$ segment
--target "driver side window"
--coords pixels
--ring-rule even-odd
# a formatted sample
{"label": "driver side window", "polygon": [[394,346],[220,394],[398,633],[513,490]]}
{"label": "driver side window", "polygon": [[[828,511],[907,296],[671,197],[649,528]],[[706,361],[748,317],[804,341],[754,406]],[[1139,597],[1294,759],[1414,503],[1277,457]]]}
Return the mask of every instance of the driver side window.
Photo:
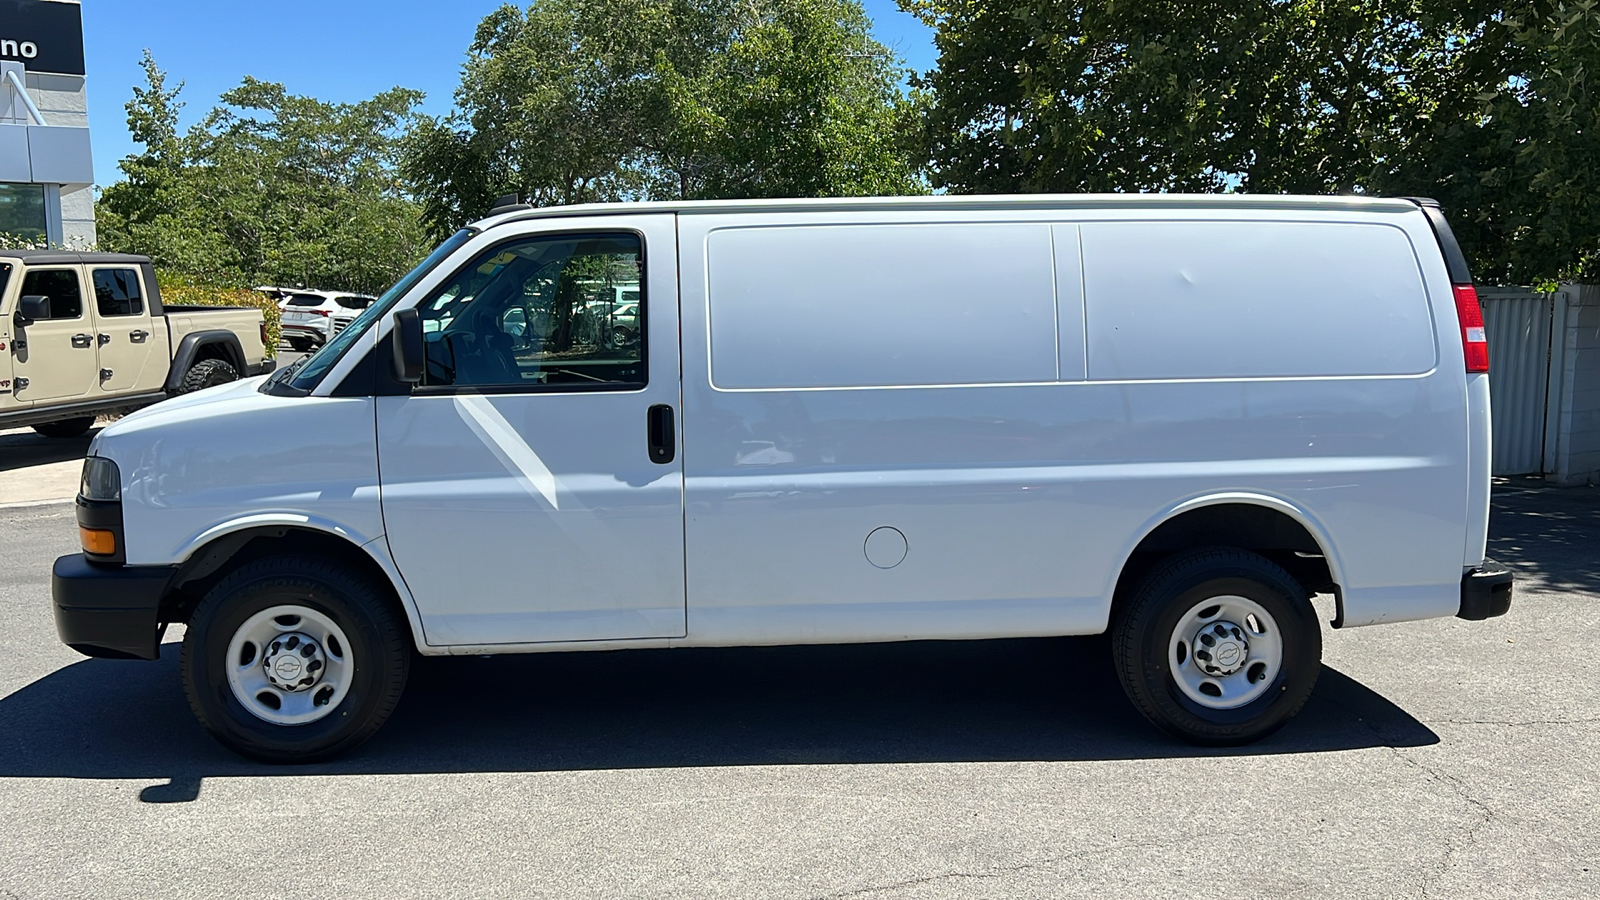
{"label": "driver side window", "polygon": [[505,390],[633,390],[645,386],[643,263],[640,238],[633,233],[531,236],[504,243],[480,255],[419,305],[426,350],[426,363],[421,388]]}

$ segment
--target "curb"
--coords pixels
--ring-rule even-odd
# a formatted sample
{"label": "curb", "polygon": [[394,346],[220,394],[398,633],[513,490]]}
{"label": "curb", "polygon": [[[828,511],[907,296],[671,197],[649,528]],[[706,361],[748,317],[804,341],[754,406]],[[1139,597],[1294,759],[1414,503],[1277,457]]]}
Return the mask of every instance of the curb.
{"label": "curb", "polygon": [[63,504],[71,504],[76,500],[75,496],[57,499],[48,499],[0,503],[0,511],[6,510],[53,506]]}

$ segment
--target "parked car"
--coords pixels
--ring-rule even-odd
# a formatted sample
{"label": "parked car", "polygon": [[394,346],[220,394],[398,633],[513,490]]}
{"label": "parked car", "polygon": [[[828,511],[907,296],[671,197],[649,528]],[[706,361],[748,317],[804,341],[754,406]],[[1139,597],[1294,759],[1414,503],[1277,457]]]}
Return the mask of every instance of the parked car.
{"label": "parked car", "polygon": [[[1372,197],[1113,195],[623,204],[513,211],[456,233],[314,356],[269,378],[154,406],[101,431],[89,451],[77,510],[84,551],[56,560],[52,589],[60,639],[87,655],[154,659],[167,624],[187,624],[179,669],[192,710],[221,743],[258,760],[300,761],[338,755],[373,734],[399,702],[412,656],[1109,634],[1110,661],[1132,703],[1157,727],[1202,745],[1250,742],[1286,724],[1313,692],[1324,641],[1311,595],[1331,594],[1336,630],[1448,615],[1475,621],[1507,612],[1513,577],[1485,556],[1491,475],[1488,358],[1480,312],[1465,260],[1437,203]],[[638,272],[645,334],[621,350],[560,336],[528,343],[533,305],[568,324],[594,273]]]}
{"label": "parked car", "polygon": [[347,322],[376,299],[369,296],[346,293],[318,291],[297,291],[286,298],[281,306],[282,312],[281,329],[284,337],[296,351],[307,352],[321,346],[335,333],[336,317],[343,313],[350,312]]}
{"label": "parked car", "polygon": [[264,348],[265,324],[260,309],[165,305],[162,301],[150,259],[143,256],[46,250],[0,250],[0,389],[0,427],[30,426],[48,437],[75,437],[88,431],[99,414],[145,406],[176,395],[271,371],[275,365]]}
{"label": "parked car", "polygon": [[281,309],[290,295],[299,289],[294,288],[263,285],[254,287],[252,290],[265,296]]}

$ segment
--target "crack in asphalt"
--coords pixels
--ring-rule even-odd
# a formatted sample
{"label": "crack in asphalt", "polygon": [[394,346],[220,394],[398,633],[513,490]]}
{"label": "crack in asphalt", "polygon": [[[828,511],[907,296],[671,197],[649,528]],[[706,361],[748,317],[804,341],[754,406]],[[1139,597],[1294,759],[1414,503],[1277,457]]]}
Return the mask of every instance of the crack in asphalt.
{"label": "crack in asphalt", "polygon": [[[1464,837],[1457,842],[1446,841],[1445,851],[1435,872],[1423,878],[1420,888],[1421,897],[1431,897],[1434,885],[1453,869],[1461,853],[1475,841],[1478,834],[1493,820],[1494,812],[1485,802],[1474,796],[1461,780],[1407,755],[1404,748],[1386,745],[1381,747],[1403,763],[1422,772],[1437,783],[1443,784],[1477,813],[1478,821],[1466,830]],[[1348,712],[1380,739],[1384,738],[1383,731],[1378,725],[1347,704],[1330,698],[1328,702]],[[1515,726],[1525,724],[1544,724],[1537,721],[1526,722],[1464,721],[1440,720],[1451,724]],[[1549,724],[1582,724],[1591,720],[1553,721]]]}
{"label": "crack in asphalt", "polygon": [[1063,863],[1129,849],[1153,849],[1184,843],[1183,837],[1164,840],[1132,842],[1101,847],[1074,853],[975,872],[951,871],[885,884],[867,886],[836,893],[815,896],[812,900],[834,900],[908,888],[949,880],[966,879],[976,880],[1001,878],[1032,870],[1047,869]]}
{"label": "crack in asphalt", "polygon": [[1436,871],[1424,878],[1420,887],[1421,896],[1425,898],[1432,897],[1432,888],[1455,867],[1461,854],[1476,841],[1477,837],[1494,817],[1494,812],[1487,803],[1473,795],[1466,785],[1457,777],[1440,771],[1434,767],[1409,757],[1399,748],[1387,748],[1401,761],[1423,772],[1436,781],[1445,785],[1462,800],[1475,810],[1478,815],[1478,821],[1466,830],[1462,838],[1454,842],[1446,840],[1445,850]]}
{"label": "crack in asphalt", "polygon": [[1577,725],[1600,724],[1600,717],[1580,719],[1560,719],[1510,720],[1484,720],[1472,719],[1468,720],[1446,719],[1437,720],[1442,724],[1461,725],[1479,725],[1517,727],[1548,725],[1562,726],[1567,725]]}

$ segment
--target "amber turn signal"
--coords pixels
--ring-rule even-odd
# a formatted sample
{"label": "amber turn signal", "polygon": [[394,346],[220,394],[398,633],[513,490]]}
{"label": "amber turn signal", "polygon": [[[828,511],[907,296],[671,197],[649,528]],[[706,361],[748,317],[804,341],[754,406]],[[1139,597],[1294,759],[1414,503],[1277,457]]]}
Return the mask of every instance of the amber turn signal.
{"label": "amber turn signal", "polygon": [[80,525],[80,537],[83,548],[86,552],[98,555],[108,556],[114,554],[116,549],[114,532],[108,530],[87,528]]}

